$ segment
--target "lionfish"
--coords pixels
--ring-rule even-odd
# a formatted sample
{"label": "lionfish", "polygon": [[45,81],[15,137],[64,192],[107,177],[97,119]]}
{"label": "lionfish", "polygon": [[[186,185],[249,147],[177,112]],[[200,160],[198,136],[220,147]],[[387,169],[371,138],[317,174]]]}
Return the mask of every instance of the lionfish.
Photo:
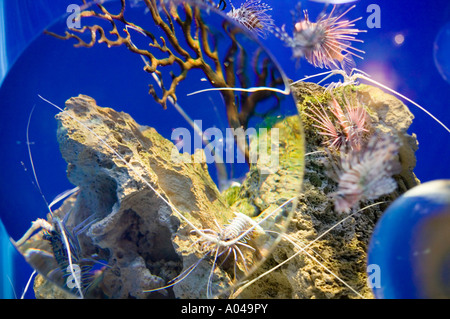
{"label": "lionfish", "polygon": [[329,145],[331,149],[338,149],[345,147],[358,151],[362,147],[364,135],[369,132],[370,121],[367,112],[360,102],[352,103],[344,97],[345,102],[343,108],[333,96],[328,108],[333,116],[334,120],[329,116],[324,106],[319,103],[320,108],[313,106],[304,114],[316,122],[312,125],[317,128],[319,134],[326,137],[322,144]]}
{"label": "lionfish", "polygon": [[245,27],[249,30],[264,38],[267,38],[267,33],[275,27],[274,22],[271,16],[265,12],[272,10],[270,6],[260,0],[246,0],[239,8],[235,8],[230,0],[231,10],[226,14],[231,18]]}
{"label": "lionfish", "polygon": [[219,3],[215,3],[217,2],[213,0],[203,0],[203,2],[208,4],[212,6],[221,11],[225,10],[227,6],[226,0],[220,0]]}
{"label": "lionfish", "polygon": [[356,6],[351,7],[342,14],[335,16],[336,8],[335,4],[328,15],[324,14],[315,22],[311,22],[307,10],[303,10],[304,19],[295,23],[292,37],[287,34],[284,26],[280,29],[275,29],[275,35],[283,41],[287,46],[292,48],[294,58],[298,59],[305,57],[307,61],[316,67],[332,69],[342,69],[349,75],[351,70],[356,66],[352,56],[363,59],[358,53],[364,54],[364,51],[357,49],[352,46],[352,42],[364,42],[354,37],[365,30],[354,29],[354,23],[362,18],[361,17],[350,21],[342,18]]}
{"label": "lionfish", "polygon": [[400,172],[401,166],[398,157],[400,145],[399,141],[394,137],[387,135],[374,134],[370,139],[366,146],[358,151],[351,151],[347,153],[342,149],[338,166],[334,165],[333,170],[330,174],[335,179],[338,184],[338,190],[333,194],[335,211],[340,213],[349,211],[357,206],[360,202],[374,200],[383,195],[389,194],[397,188],[397,184],[392,176]]}

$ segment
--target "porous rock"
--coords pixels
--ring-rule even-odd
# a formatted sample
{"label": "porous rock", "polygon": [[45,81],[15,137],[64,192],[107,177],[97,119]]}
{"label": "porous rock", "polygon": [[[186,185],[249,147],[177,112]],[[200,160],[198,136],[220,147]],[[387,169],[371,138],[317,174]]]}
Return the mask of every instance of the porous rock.
{"label": "porous rock", "polygon": [[[67,223],[70,228],[81,223],[88,218],[94,218],[95,222],[78,238],[85,258],[92,256],[107,263],[103,268],[100,282],[90,289],[90,296],[112,298],[163,298],[167,297],[186,298],[205,298],[207,276],[194,274],[174,287],[149,293],[145,291],[161,287],[170,280],[175,278],[185,269],[198,260],[192,243],[191,228],[187,224],[186,219],[200,229],[211,228],[215,217],[223,223],[231,214],[221,198],[219,191],[209,175],[205,164],[193,161],[194,156],[201,158],[202,154],[179,154],[172,142],[163,138],[152,128],[137,124],[128,114],[97,106],[95,100],[87,96],[82,95],[67,100],[65,111],[56,116],[59,124],[57,135],[62,155],[68,164],[67,175],[69,180],[80,189],[71,208],[72,212]],[[226,283],[230,279],[219,272],[216,277]],[[169,207],[166,200],[178,208],[176,213]],[[184,164],[190,159],[194,162],[188,165]],[[157,191],[166,201],[157,195]]]}
{"label": "porous rock", "polygon": [[[347,219],[328,233],[322,235],[347,216],[334,212],[330,194],[336,190],[337,184],[328,175],[324,156],[317,154],[306,156],[301,171],[291,175],[287,169],[267,179],[258,175],[257,170],[250,173],[242,184],[221,195],[202,164],[186,165],[168,160],[172,154],[173,144],[163,138],[153,129],[140,126],[125,113],[119,113],[107,108],[99,108],[93,99],[85,96],[70,99],[67,103],[68,111],[59,115],[60,126],[58,134],[62,154],[68,163],[68,178],[81,188],[74,206],[77,211],[73,226],[94,213],[98,220],[82,238],[82,245],[110,261],[99,288],[104,297],[117,298],[137,298],[170,297],[187,298],[206,297],[199,287],[206,287],[211,264],[200,263],[197,270],[172,289],[150,294],[143,291],[157,287],[175,276],[198,260],[189,237],[190,230],[185,221],[172,211],[137,175],[145,176],[153,187],[173,204],[199,228],[211,228],[211,211],[222,212],[216,216],[224,224],[230,217],[230,207],[244,211],[249,207],[260,212],[280,198],[285,198],[288,188],[278,187],[303,181],[303,189],[299,196],[300,202],[286,233],[299,246],[309,245],[305,251],[234,296],[240,298],[371,298],[372,294],[367,282],[367,246],[375,224],[391,201],[419,182],[413,173],[417,140],[406,132],[413,118],[407,107],[396,98],[374,87],[361,86],[350,89],[350,93],[360,99],[368,111],[374,129],[397,136],[402,143],[399,153],[402,172],[394,177],[399,184],[396,191],[377,200],[386,202],[367,209]],[[329,98],[321,87],[312,83],[299,83],[293,87],[300,113],[314,100],[324,101]],[[267,260],[249,280],[274,267],[300,249],[286,240],[281,240]],[[322,140],[308,120],[303,116],[306,152],[313,152],[320,149]],[[110,149],[99,143],[98,137],[102,138],[137,171],[132,170]],[[96,132],[96,138],[66,113],[73,112],[77,119]],[[290,156],[280,158],[282,167],[290,167]],[[218,282],[229,279],[224,275],[217,273]],[[235,198],[225,203],[225,198]]]}
{"label": "porous rock", "polygon": [[[419,183],[413,171],[415,164],[415,153],[418,145],[416,135],[408,135],[407,130],[412,122],[413,116],[409,110],[401,101],[377,88],[369,86],[345,88],[348,99],[357,98],[369,113],[372,129],[395,136],[400,140],[399,160],[402,166],[402,171],[394,177],[398,185],[397,190],[376,200],[375,202],[386,202],[366,209],[350,217],[329,232],[327,231],[347,217],[347,214],[339,214],[335,212],[330,194],[336,191],[338,183],[329,177],[326,156],[321,152],[305,156],[305,167],[302,192],[299,206],[287,230],[286,234],[301,247],[307,246],[306,250],[285,264],[256,281],[240,293],[240,298],[359,298],[374,298],[367,280],[367,248],[375,224],[389,204],[407,190]],[[330,98],[329,94],[325,92],[324,88],[313,83],[299,83],[292,86],[304,124],[306,153],[324,150],[321,137],[309,118],[303,114],[306,108],[319,102],[325,105]],[[300,249],[288,241],[282,240],[275,249],[270,257],[250,279],[256,278],[284,261]],[[361,207],[375,203],[374,202],[361,203]],[[246,189],[251,193],[257,190]]]}

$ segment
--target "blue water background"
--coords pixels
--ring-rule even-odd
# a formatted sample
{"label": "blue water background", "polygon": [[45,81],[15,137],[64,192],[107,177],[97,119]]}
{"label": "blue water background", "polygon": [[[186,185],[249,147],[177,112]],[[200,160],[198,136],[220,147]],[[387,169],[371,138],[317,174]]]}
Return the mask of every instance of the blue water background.
{"label": "blue water background", "polygon": [[[360,36],[366,43],[354,45],[366,51],[363,61],[357,60],[357,67],[372,75],[374,79],[386,84],[414,100],[425,107],[443,122],[450,126],[450,84],[444,81],[436,69],[433,57],[433,43],[441,27],[450,21],[450,4],[448,0],[424,1],[362,1],[357,2],[357,8],[350,12],[349,17],[355,18],[361,16],[363,20],[356,22],[358,28],[369,30]],[[59,15],[64,13],[67,5],[78,1],[52,0],[1,0],[0,15],[3,34],[0,33],[2,46],[0,51],[7,52],[7,56],[2,55],[0,61],[1,75],[7,67],[11,67],[26,45],[52,21]],[[415,173],[422,182],[444,178],[450,178],[450,169],[448,163],[450,156],[450,134],[422,112],[408,104],[416,117],[409,132],[417,134],[420,145],[416,154],[418,163]],[[9,246],[6,231],[2,230],[0,270],[1,298],[13,298],[10,281],[19,297],[33,269]],[[306,61],[302,60],[298,69],[291,57],[291,49],[283,47],[278,39],[270,37],[264,43],[274,54],[289,77],[295,79],[323,71],[312,67]],[[288,30],[292,30],[292,21],[289,11],[297,1],[279,0],[265,0],[275,9],[271,12],[278,25],[286,22]],[[45,190],[50,199],[69,187],[70,183],[63,185],[51,185],[52,172],[43,167],[39,172],[41,183],[50,185]],[[374,3],[381,7],[381,28],[367,29],[366,20],[370,13],[366,12],[367,6]],[[13,196],[25,200],[29,197],[40,197],[30,178],[29,185],[23,185],[24,194],[2,194],[2,196]],[[86,69],[86,73],[95,72],[95,61],[85,61],[74,67]],[[11,112],[21,112],[25,120],[32,105],[21,105],[19,102]],[[321,10],[322,6],[303,1],[308,7],[312,18]],[[25,143],[21,145],[3,145],[2,151],[6,152],[20,148],[24,152]],[[402,45],[395,44],[394,37],[401,33],[405,39]],[[38,83],[45,75],[30,75],[30,81]],[[49,83],[46,87],[47,92],[53,92],[58,83]],[[55,157],[55,165],[64,170],[64,161]],[[8,220],[7,230],[15,235],[13,222]],[[16,83],[14,88],[20,92],[27,84]],[[119,103],[126,103],[130,98],[125,93]],[[137,88],[124,86],[123,92],[133,91]],[[129,65],[125,64],[119,66],[121,72],[125,72]],[[45,214],[45,206],[35,208]],[[2,180],[1,182],[14,184],[14,180]],[[26,123],[16,129],[24,131]],[[4,206],[1,210],[11,210],[14,208]],[[31,290],[26,297],[32,298],[33,294]],[[27,162],[26,151],[22,161]],[[51,54],[44,49],[41,54]],[[39,56],[36,56],[35,63],[39,63]],[[234,0],[235,7],[240,2]],[[19,225],[20,218],[16,217]]]}

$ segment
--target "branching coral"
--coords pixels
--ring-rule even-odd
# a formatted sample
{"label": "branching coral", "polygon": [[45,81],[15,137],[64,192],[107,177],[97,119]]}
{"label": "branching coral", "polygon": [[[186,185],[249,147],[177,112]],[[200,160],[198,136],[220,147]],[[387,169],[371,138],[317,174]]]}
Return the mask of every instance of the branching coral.
{"label": "branching coral", "polygon": [[[97,43],[104,43],[111,47],[126,46],[128,50],[141,56],[147,60],[144,70],[158,77],[162,95],[158,96],[154,86],[150,85],[149,93],[153,96],[154,100],[166,109],[168,101],[176,103],[177,99],[176,90],[178,85],[185,80],[188,74],[195,69],[201,70],[210,84],[216,88],[233,88],[237,86],[244,88],[252,86],[276,86],[283,83],[283,79],[267,55],[263,55],[263,50],[257,50],[252,60],[252,67],[255,78],[251,81],[245,69],[248,63],[248,57],[238,38],[244,31],[224,19],[222,27],[227,39],[230,43],[227,50],[219,49],[218,43],[224,35],[217,36],[203,19],[203,12],[198,5],[193,6],[187,2],[156,0],[143,0],[149,11],[154,24],[163,35],[158,38],[155,32],[150,31],[129,21],[125,17],[126,0],[121,0],[121,11],[117,14],[112,13],[101,3],[94,4],[99,10],[85,10],[81,12],[81,19],[108,21],[111,25],[111,29],[108,33],[100,24],[85,25],[80,29],[68,29],[63,36],[46,30],[47,33],[59,39],[67,40],[74,39],[78,42],[75,47],[92,47]],[[272,97],[275,101],[274,110],[279,106],[279,100],[273,92],[263,91],[249,93],[244,91],[237,98],[234,92],[229,90],[221,90],[227,114],[230,127],[235,129],[242,128],[246,129],[251,117],[256,115],[256,106],[262,101]],[[148,37],[150,49],[141,49],[133,43],[130,31],[132,29]],[[171,69],[171,83],[164,83],[162,68],[177,65],[179,70],[176,75]],[[119,31],[119,26],[123,26],[123,33]],[[87,33],[89,40],[83,39]],[[83,0],[84,4],[88,5],[87,1]],[[245,150],[247,157],[249,150]]]}

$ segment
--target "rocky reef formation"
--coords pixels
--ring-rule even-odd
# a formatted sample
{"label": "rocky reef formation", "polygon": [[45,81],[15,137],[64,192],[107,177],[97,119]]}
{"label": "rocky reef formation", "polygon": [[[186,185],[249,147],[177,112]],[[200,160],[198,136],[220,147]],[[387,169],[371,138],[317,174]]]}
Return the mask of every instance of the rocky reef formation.
{"label": "rocky reef formation", "polygon": [[[406,134],[413,117],[405,105],[395,98],[374,87],[360,86],[351,89],[349,93],[358,97],[370,114],[372,126],[378,130],[395,134],[403,142],[398,155],[403,169],[395,178],[398,183],[397,191],[378,200],[387,202],[375,206],[353,216],[320,239],[311,244],[318,236],[340,221],[346,215],[335,213],[329,194],[336,190],[337,184],[328,176],[323,154],[318,153],[306,156],[302,167],[288,164],[295,157],[304,157],[302,152],[280,157],[281,167],[291,167],[268,179],[258,175],[258,170],[251,171],[242,185],[233,187],[221,194],[210,177],[204,164],[171,160],[173,144],[159,135],[154,129],[138,125],[128,114],[97,106],[92,98],[81,95],[66,102],[67,111],[58,115],[59,126],[58,137],[62,154],[68,163],[68,179],[80,188],[79,193],[73,195],[57,214],[63,216],[71,209],[70,225],[77,225],[90,216],[95,216],[96,222],[78,238],[84,254],[108,261],[101,274],[101,279],[88,297],[99,298],[205,298],[205,288],[211,268],[207,261],[200,263],[196,270],[172,288],[150,293],[144,291],[162,286],[199,260],[191,235],[191,229],[184,220],[172,212],[169,206],[149,188],[149,184],[176,207],[183,216],[200,229],[214,228],[213,218],[225,225],[236,210],[252,215],[279,204],[289,196],[291,186],[303,179],[303,190],[299,197],[300,204],[293,217],[286,234],[301,247],[310,244],[308,250],[234,296],[240,298],[372,298],[371,290],[366,283],[366,250],[373,227],[390,201],[418,183],[413,171],[417,146],[416,137]],[[315,100],[326,99],[323,88],[311,83],[301,83],[293,87],[300,112]],[[286,240],[282,239],[268,259],[250,279],[266,271],[299,250]],[[314,152],[321,148],[321,140],[315,128],[304,117],[306,152]],[[230,282],[230,275],[216,267],[214,285],[226,287]],[[34,285],[37,297],[49,298],[52,294],[39,277]],[[286,134],[293,139],[303,140],[298,133]],[[80,122],[92,130],[89,135]],[[111,147],[99,143],[99,137]],[[217,212],[212,219],[209,212]],[[341,282],[346,282],[356,293]],[[331,274],[328,270],[339,277],[341,281]]]}
{"label": "rocky reef formation", "polygon": [[[292,220],[286,234],[302,247],[309,245],[306,251],[245,289],[239,296],[248,298],[373,298],[371,290],[367,283],[367,247],[375,224],[383,212],[393,200],[410,188],[420,183],[413,172],[415,165],[415,155],[418,145],[415,135],[408,135],[407,130],[413,121],[413,115],[401,101],[377,88],[363,85],[344,89],[348,98],[357,98],[369,113],[372,129],[383,133],[397,136],[401,143],[399,151],[399,159],[402,168],[400,173],[394,176],[398,186],[396,191],[377,200],[385,203],[371,207],[351,217],[318,240],[316,239],[347,216],[333,211],[333,202],[329,195],[336,191],[337,184],[327,173],[327,158],[323,152],[314,153],[325,149],[321,144],[322,138],[312,124],[310,119],[304,115],[304,110],[319,101],[324,102],[331,97],[324,93],[324,88],[312,83],[298,83],[293,88],[304,125],[305,135],[306,154],[311,153],[305,157],[305,170],[302,193],[300,197],[300,206]],[[282,241],[267,261],[252,278],[256,277],[282,262],[299,249],[287,241]],[[368,205],[372,203],[362,203]]]}
{"label": "rocky reef formation", "polygon": [[[207,277],[195,280],[185,280],[175,287],[176,293],[171,289],[148,293],[143,291],[164,286],[167,281],[177,276],[181,270],[197,260],[190,237],[191,230],[181,218],[175,216],[167,204],[150,189],[149,185],[177,207],[179,212],[199,228],[212,228],[213,220],[208,212],[220,212],[216,218],[223,218],[222,222],[230,218],[230,212],[209,174],[205,165],[194,162],[188,165],[181,161],[173,160],[173,156],[191,156],[186,154],[172,153],[174,144],[160,136],[154,129],[137,124],[128,114],[97,106],[94,99],[81,95],[66,101],[66,111],[58,115],[58,139],[62,155],[68,163],[67,177],[72,183],[80,187],[80,191],[71,198],[73,204],[54,214],[62,217],[71,209],[71,213],[67,224],[69,228],[79,224],[91,216],[95,216],[95,221],[89,229],[78,237],[84,257],[93,256],[108,263],[102,271],[100,283],[91,289],[88,297],[113,298],[204,297],[204,291],[197,289],[197,285],[206,285]],[[35,287],[43,297],[44,292]]]}

